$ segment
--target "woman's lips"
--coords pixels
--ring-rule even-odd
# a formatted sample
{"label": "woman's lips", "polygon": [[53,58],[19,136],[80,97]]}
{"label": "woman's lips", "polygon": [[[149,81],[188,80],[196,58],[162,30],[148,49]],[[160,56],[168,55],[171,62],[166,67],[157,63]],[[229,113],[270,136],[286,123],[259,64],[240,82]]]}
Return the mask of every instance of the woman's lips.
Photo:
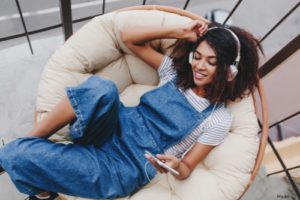
{"label": "woman's lips", "polygon": [[207,75],[197,72],[194,72],[194,75],[196,79],[201,79],[206,77]]}

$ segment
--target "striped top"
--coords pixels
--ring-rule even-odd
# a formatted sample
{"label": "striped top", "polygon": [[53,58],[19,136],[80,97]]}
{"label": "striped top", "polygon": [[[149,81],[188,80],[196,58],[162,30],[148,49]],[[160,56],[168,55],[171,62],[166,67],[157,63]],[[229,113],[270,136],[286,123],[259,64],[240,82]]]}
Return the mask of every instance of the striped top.
{"label": "striped top", "polygon": [[[216,146],[223,142],[229,131],[232,121],[232,117],[227,107],[223,104],[219,108],[213,111],[211,115],[200,124],[199,123],[198,127],[178,144],[172,146],[165,151],[165,154],[170,154],[175,156],[181,159],[189,149],[197,142],[208,145]],[[160,79],[159,87],[160,86],[166,83],[176,76],[176,73],[173,67],[173,61],[169,56],[165,56],[162,63],[159,68],[158,72]],[[192,89],[188,89],[185,91],[179,89],[187,99],[190,104],[198,111],[200,112],[206,108],[210,104],[208,100],[204,98],[200,97],[194,93]]]}

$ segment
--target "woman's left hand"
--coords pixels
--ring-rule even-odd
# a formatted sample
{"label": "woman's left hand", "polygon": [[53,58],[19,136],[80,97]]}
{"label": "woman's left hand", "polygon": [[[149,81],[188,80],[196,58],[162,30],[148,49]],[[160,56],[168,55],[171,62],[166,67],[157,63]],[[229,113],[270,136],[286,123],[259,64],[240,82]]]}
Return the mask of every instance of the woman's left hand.
{"label": "woman's left hand", "polygon": [[208,28],[208,24],[206,22],[199,20],[193,20],[193,21],[185,25],[183,25],[182,30],[182,39],[184,39],[191,42],[196,42],[198,37],[204,35],[206,32]]}

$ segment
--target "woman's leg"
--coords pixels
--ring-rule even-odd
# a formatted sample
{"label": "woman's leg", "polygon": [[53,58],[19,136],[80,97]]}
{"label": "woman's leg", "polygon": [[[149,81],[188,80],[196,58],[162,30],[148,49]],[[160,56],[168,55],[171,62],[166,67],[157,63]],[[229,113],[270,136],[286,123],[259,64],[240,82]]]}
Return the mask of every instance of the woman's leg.
{"label": "woman's leg", "polygon": [[[71,132],[75,137],[76,143],[85,145],[90,144],[90,146],[84,147],[80,145],[71,145],[65,146],[61,144],[56,144],[44,139],[28,137],[29,138],[22,138],[10,143],[0,150],[0,164],[5,168],[20,191],[31,195],[39,193],[47,190],[71,194],[70,191],[60,190],[68,186],[73,187],[78,180],[88,181],[81,186],[89,184],[94,187],[100,184],[92,183],[100,170],[104,177],[111,175],[111,169],[105,155],[98,157],[93,146],[102,146],[109,137],[115,132],[118,122],[118,109],[120,105],[118,94],[118,90],[112,82],[105,81],[95,77],[93,77],[76,88],[71,88],[67,89],[68,100],[67,97],[59,103],[37,127],[28,134],[28,136],[41,137],[48,137],[56,131],[67,124],[71,122]],[[84,187],[79,190],[75,189],[77,195],[84,191]],[[68,177],[74,177],[76,181],[68,181]],[[93,188],[94,193],[98,193],[100,188]],[[107,179],[113,181],[112,176]],[[72,168],[74,173],[69,174]],[[80,132],[82,124],[84,129]],[[56,185],[55,189],[50,185]],[[100,165],[96,164],[101,160]],[[114,188],[112,182],[110,185]],[[103,190],[107,191],[104,186]]]}
{"label": "woman's leg", "polygon": [[67,97],[60,101],[48,115],[45,119],[40,122],[33,130],[25,135],[28,137],[36,137],[47,138],[66,125],[70,123],[70,133],[73,139],[82,144],[92,144],[102,138],[106,138],[114,132],[118,118],[118,109],[120,104],[118,90],[113,82],[101,79],[95,76],[93,76],[81,84],[75,87],[71,87],[67,88]]}
{"label": "woman's leg", "polygon": [[[36,137],[47,138],[66,125],[72,122],[76,119],[76,116],[74,111],[67,97],[65,97],[65,98],[61,100],[47,116],[47,117],[40,122],[34,129],[27,134],[26,133],[26,137]],[[44,198],[49,196],[50,195],[47,191],[42,193],[37,196],[40,197]]]}
{"label": "woman's leg", "polygon": [[118,126],[118,122],[119,110],[120,103],[118,91],[115,84],[111,81],[105,80],[95,76],[92,76],[86,81],[77,87],[67,88],[67,95],[76,115],[76,120],[70,124],[69,131],[74,143],[84,145],[93,145],[97,147],[101,147],[105,142],[108,139],[115,133]]}
{"label": "woman's leg", "polygon": [[27,137],[29,138],[20,138],[7,144],[0,151],[0,162],[7,171],[11,179],[20,191],[29,195],[35,195],[45,191],[50,191],[79,196],[97,199],[106,195],[115,195],[123,191],[118,183],[116,175],[112,168],[111,163],[106,153],[91,146],[85,146],[70,144],[67,145],[59,143],[54,143],[46,139]]}
{"label": "woman's leg", "polygon": [[30,132],[25,136],[29,137],[36,137],[47,138],[66,125],[72,122],[77,118],[68,98],[66,97],[62,100],[61,100],[47,116],[44,120],[43,120]]}

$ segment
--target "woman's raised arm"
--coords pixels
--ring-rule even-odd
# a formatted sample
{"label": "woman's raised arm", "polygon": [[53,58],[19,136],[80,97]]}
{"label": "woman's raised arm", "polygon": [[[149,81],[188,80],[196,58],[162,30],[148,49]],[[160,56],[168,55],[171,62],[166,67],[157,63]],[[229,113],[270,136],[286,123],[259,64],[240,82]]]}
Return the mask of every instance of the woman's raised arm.
{"label": "woman's raised arm", "polygon": [[197,40],[197,36],[204,34],[207,28],[207,24],[199,20],[195,20],[190,23],[185,25],[171,26],[148,26],[128,27],[124,28],[121,32],[121,39],[130,50],[147,63],[156,69],[159,67],[163,59],[164,55],[154,49],[150,46],[148,42],[155,39],[169,38],[176,39],[184,39],[192,42]]}

